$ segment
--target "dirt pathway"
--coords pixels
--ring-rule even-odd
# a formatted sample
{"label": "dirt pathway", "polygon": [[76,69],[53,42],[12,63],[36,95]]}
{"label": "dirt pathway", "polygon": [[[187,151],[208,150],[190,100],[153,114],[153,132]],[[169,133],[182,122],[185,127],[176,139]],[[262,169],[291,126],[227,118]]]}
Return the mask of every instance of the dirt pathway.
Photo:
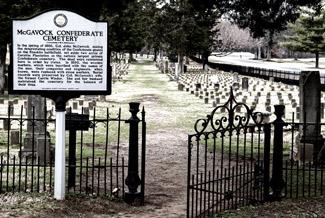
{"label": "dirt pathway", "polygon": [[106,98],[107,102],[97,102],[104,107],[122,108],[122,117],[129,117],[128,103],[134,101],[140,102],[145,108],[147,125],[146,199],[145,206],[130,206],[125,203],[112,201],[104,198],[94,198],[90,196],[69,196],[63,201],[56,201],[49,193],[7,193],[0,195],[0,217],[119,217],[138,217],[142,218],[171,217],[186,217],[186,187],[187,165],[187,133],[193,133],[193,126],[196,120],[203,117],[212,110],[212,106],[203,104],[201,100],[186,92],[178,91],[176,82],[169,80],[168,76],[159,72],[152,62],[143,60],[130,66],[129,74],[120,81],[113,83],[112,94]]}
{"label": "dirt pathway", "polygon": [[210,111],[209,105],[203,105],[201,101],[188,93],[177,90],[177,83],[170,81],[166,75],[160,73],[152,63],[144,62],[138,64],[130,66],[130,74],[120,82],[113,85],[113,94],[109,97],[109,101],[118,103],[122,105],[130,101],[139,101],[145,108],[148,128],[147,137],[147,148],[146,199],[146,206],[134,209],[137,211],[119,213],[117,217],[185,217],[186,203],[187,144],[187,134],[193,132],[193,127],[195,120],[203,116]]}

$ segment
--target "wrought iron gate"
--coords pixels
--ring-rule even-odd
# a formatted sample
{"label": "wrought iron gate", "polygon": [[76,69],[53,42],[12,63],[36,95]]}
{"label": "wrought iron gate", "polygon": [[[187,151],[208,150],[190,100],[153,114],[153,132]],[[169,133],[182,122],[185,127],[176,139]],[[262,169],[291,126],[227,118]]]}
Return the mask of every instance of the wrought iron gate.
{"label": "wrought iron gate", "polygon": [[[228,209],[233,209],[246,205],[272,200],[278,200],[284,197],[293,198],[318,196],[323,195],[325,188],[325,154],[324,137],[325,131],[323,123],[306,123],[308,114],[304,114],[304,123],[295,122],[295,114],[292,114],[291,122],[286,122],[282,119],[285,109],[285,105],[274,105],[275,119],[270,123],[268,123],[270,114],[254,112],[247,105],[237,102],[231,90],[230,97],[225,104],[217,107],[204,119],[197,120],[195,127],[196,133],[188,136],[188,167],[187,190],[187,217],[209,217]],[[273,140],[271,144],[271,132]]]}
{"label": "wrought iron gate", "polygon": [[267,123],[268,115],[258,112],[254,112],[245,104],[237,102],[231,90],[229,99],[225,104],[217,107],[204,119],[197,120],[195,127],[195,134],[188,136],[188,150],[187,217],[207,217],[227,209],[235,208],[245,205],[265,201],[268,197],[269,192],[270,142],[270,124]]}

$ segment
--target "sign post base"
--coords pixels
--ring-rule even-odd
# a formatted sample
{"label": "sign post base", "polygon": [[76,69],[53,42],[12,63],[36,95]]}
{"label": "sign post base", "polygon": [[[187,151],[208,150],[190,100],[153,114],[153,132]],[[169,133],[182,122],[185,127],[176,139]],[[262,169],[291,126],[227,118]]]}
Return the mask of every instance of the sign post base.
{"label": "sign post base", "polygon": [[58,96],[43,96],[51,99],[55,102],[56,108],[56,127],[55,125],[56,132],[55,155],[55,161],[54,194],[54,198],[57,200],[64,200],[65,196],[65,119],[66,103],[69,99],[78,97],[80,96],[74,96],[70,95],[66,96],[60,95]]}
{"label": "sign post base", "polygon": [[65,196],[65,111],[56,111],[56,133],[55,154],[55,170],[54,191],[54,198],[57,200],[64,200]]}

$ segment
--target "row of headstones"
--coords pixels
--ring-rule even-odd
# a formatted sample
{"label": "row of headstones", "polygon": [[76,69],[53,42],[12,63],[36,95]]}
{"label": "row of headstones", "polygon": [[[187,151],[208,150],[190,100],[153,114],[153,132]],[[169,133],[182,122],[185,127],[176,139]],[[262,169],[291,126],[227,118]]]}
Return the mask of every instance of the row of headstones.
{"label": "row of headstones", "polygon": [[129,64],[127,63],[113,63],[111,64],[112,70],[112,76],[113,80],[120,80],[124,78],[122,77],[128,74],[129,66]]}
{"label": "row of headstones", "polygon": [[[23,147],[22,154],[24,156],[31,156],[33,153],[33,149],[37,154],[41,163],[45,160],[49,161],[50,156],[51,144],[51,138],[48,134],[46,138],[44,135],[44,130],[38,125],[36,120],[36,127],[31,130],[29,126],[25,125],[27,128],[27,132],[24,137],[20,137],[21,130],[18,122],[10,122],[7,116],[2,119],[2,129],[5,131],[10,131],[10,137],[9,141],[10,145],[15,145],[20,144],[20,139],[23,139],[22,143]],[[96,105],[97,100],[96,102],[95,98],[98,99],[98,96],[92,96],[91,99],[75,99],[69,102],[71,103],[67,105],[67,113],[71,110],[82,110],[84,114],[90,114],[91,116],[90,110],[93,110]],[[23,109],[27,116],[27,100],[21,100],[15,99],[12,101],[5,102],[10,105],[10,116],[15,116],[13,108],[21,108],[18,103],[23,103]],[[46,107],[53,107],[47,113],[47,118],[52,119],[54,104],[49,102],[48,102]],[[16,114],[20,116],[21,109],[20,111]],[[99,96],[100,99],[103,96]],[[2,101],[0,103],[6,103]],[[88,107],[83,107],[86,105]],[[34,143],[34,148],[32,147]],[[43,148],[46,147],[46,149]]]}
{"label": "row of headstones", "polygon": [[[234,89],[237,100],[238,101],[246,104],[257,111],[261,111],[272,112],[274,109],[272,105],[279,104],[286,105],[286,112],[285,117],[291,120],[294,112],[295,116],[294,119],[299,119],[300,115],[299,98],[299,90],[298,86],[293,86],[277,82],[274,82],[273,77],[268,81],[258,78],[241,76],[236,73],[218,72],[212,70],[208,72],[202,70],[195,73],[189,73],[181,75],[179,81],[179,89],[184,89],[190,92],[191,88],[191,93],[204,100],[204,103],[208,103],[212,102],[212,106],[220,105],[221,103],[225,103],[228,98],[230,84],[232,84]],[[325,107],[325,103],[321,103],[320,113],[321,119],[325,119],[324,109]],[[196,90],[196,84],[202,84],[202,89],[198,93]],[[215,83],[220,88],[219,92],[215,92]],[[323,102],[325,102],[325,95],[322,93],[321,97]],[[162,66],[161,69],[163,71]]]}
{"label": "row of headstones", "polygon": [[[22,137],[20,137],[21,130],[20,129],[19,122],[10,122],[9,124],[9,119],[7,113],[3,113],[5,114],[2,120],[2,124],[1,128],[5,131],[9,131],[10,135],[9,141],[10,145],[15,145],[20,144],[20,139],[23,139],[22,144],[23,148],[22,153],[23,156],[32,156],[34,150],[34,155],[37,154],[37,158],[39,158],[42,164],[46,159],[48,161],[50,157],[51,143],[51,138],[49,134],[45,137],[44,134],[44,128],[42,128],[39,122],[44,123],[40,121],[36,121],[35,128],[31,129],[30,125],[23,124],[25,129],[27,126],[27,133]],[[80,98],[71,100],[66,106],[67,113],[72,110],[79,113],[88,114],[91,116],[90,110],[94,109],[99,99],[100,100],[105,100],[105,96],[83,96]],[[8,108],[8,103],[10,106],[10,116],[14,116],[15,114],[14,108],[18,109],[16,115],[20,116],[21,112],[21,105],[23,105],[23,113],[27,115],[27,108],[28,104],[27,100],[23,99],[6,100],[6,102],[3,98],[0,102],[4,108]],[[54,103],[51,101],[47,101],[47,108],[52,108],[47,111],[46,117],[49,119],[55,118],[52,117],[54,110]],[[35,107],[35,110],[42,110],[38,107]],[[44,117],[44,113],[40,117],[40,118]],[[52,122],[52,128],[54,125]],[[48,130],[51,128],[49,126]]]}
{"label": "row of headstones", "polygon": [[[296,114],[295,118],[298,118],[300,109],[298,104],[299,100],[299,96],[298,87],[270,81],[249,77],[244,77],[239,75],[222,72],[216,72],[209,74],[204,74],[199,76],[194,74],[184,74],[179,81],[179,89],[187,91],[204,100],[206,104],[212,102],[212,107],[225,103],[229,95],[229,86],[232,85],[237,101],[247,104],[253,109],[259,111],[272,112],[273,108],[272,105],[279,104],[286,104],[286,114],[289,119],[292,117],[292,112]],[[321,113],[321,117],[324,118],[324,113]],[[289,93],[286,95],[282,94],[284,93]],[[325,107],[323,103],[321,107]],[[216,77],[217,81],[213,78]]]}
{"label": "row of headstones", "polygon": [[[179,90],[184,90],[204,100],[205,103],[209,103],[209,99],[213,100],[214,107],[218,104],[222,104],[221,100],[227,101],[229,96],[228,87],[232,86],[238,102],[242,102],[249,106],[250,105],[252,110],[263,112],[265,109],[270,115],[273,109],[272,105],[281,104],[286,106],[285,110],[284,118],[289,120],[293,119],[297,121],[303,122],[320,123],[320,119],[324,119],[324,115],[325,103],[324,94],[319,92],[319,74],[307,72],[301,78],[300,87],[287,85],[281,83],[275,82],[272,78],[268,81],[251,77],[244,77],[234,73],[230,73],[218,72],[215,76],[209,75],[208,78],[202,78],[205,76],[198,76],[193,74],[183,75],[178,82],[178,86]],[[320,152],[316,148],[315,144],[323,144],[323,137],[318,134],[318,127],[312,127],[308,127],[307,131],[298,135],[295,141],[295,148],[297,151],[292,150],[294,154],[292,158],[300,160],[305,159],[309,161],[314,161],[318,158],[314,154],[321,155],[324,161],[325,152]],[[242,112],[242,108],[236,106],[236,112]],[[307,116],[302,115],[300,111],[305,111]],[[224,107],[220,112],[226,112]],[[297,103],[301,101],[304,101],[301,105]],[[319,103],[317,98],[321,98]],[[295,117],[293,117],[293,112],[295,112]],[[301,136],[306,133],[306,137]],[[307,137],[309,141],[305,141]],[[318,117],[319,120],[314,119]]]}
{"label": "row of headstones", "polygon": [[[8,115],[13,116],[16,117],[20,117],[22,115],[23,117],[27,115],[27,111],[28,103],[26,99],[18,100],[20,99],[6,100],[4,98],[0,98],[0,113],[7,117]],[[96,102],[101,101],[106,101],[106,100],[105,96],[101,95],[99,96],[93,96],[89,97],[87,96],[83,98],[75,99],[70,101],[66,104],[67,108],[66,107],[67,112],[74,110],[83,111],[84,114],[90,114],[90,111],[94,110],[96,106]],[[47,118],[53,119],[55,103],[51,100],[47,101]],[[23,105],[22,109],[21,105]],[[8,110],[9,110],[9,114],[8,114]]]}
{"label": "row of headstones", "polygon": [[[168,59],[158,59],[156,62],[156,66],[162,73],[166,74],[171,78],[175,78],[176,72],[176,68],[178,63],[170,62],[169,63]],[[202,65],[196,63],[196,62],[191,61],[187,64],[183,64],[186,68],[186,73],[198,73],[202,71]]]}
{"label": "row of headstones", "polygon": [[[200,96],[200,98],[204,98],[205,103],[209,103],[209,96],[212,100],[216,95],[217,97],[215,102],[214,100],[214,104],[219,104],[220,100],[219,96],[221,96],[221,99],[227,100],[226,97],[229,96],[228,83],[226,83],[220,86],[220,84],[216,83],[215,82],[213,89],[208,87],[204,87],[204,88],[200,90],[196,90],[192,89],[192,91],[195,94]],[[265,109],[266,111],[270,111],[271,100],[277,104],[284,104],[284,99],[281,92],[277,92],[277,102],[273,101],[275,100],[271,98],[271,92],[265,92],[267,93],[265,97],[266,97],[265,101],[261,100],[262,101],[260,102],[265,104]],[[247,100],[249,96],[245,93],[245,89],[242,91],[238,91],[244,86],[240,87],[239,83],[233,83],[232,82],[235,93],[236,98],[240,100],[244,103],[247,103]],[[255,98],[251,100],[252,105],[255,106],[259,103],[259,100],[262,96],[263,91],[262,88],[260,92],[255,90]],[[293,98],[291,94],[289,94],[289,98],[292,102],[292,106],[295,107],[297,106],[297,101]],[[186,91],[190,91],[188,86]],[[194,91],[200,91],[199,93]],[[200,83],[195,83],[198,84],[202,84]]]}

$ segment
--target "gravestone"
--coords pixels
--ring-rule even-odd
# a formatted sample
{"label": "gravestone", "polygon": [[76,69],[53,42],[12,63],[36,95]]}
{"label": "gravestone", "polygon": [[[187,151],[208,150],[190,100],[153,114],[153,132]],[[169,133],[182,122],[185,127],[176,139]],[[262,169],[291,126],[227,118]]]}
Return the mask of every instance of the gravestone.
{"label": "gravestone", "polygon": [[72,113],[72,108],[70,107],[66,107],[66,113]]}
{"label": "gravestone", "polygon": [[88,102],[88,106],[90,110],[94,110],[93,109],[95,105],[94,102]]}
{"label": "gravestone", "polygon": [[19,137],[20,139],[19,135],[19,131],[17,130],[11,130],[10,133],[10,143],[11,145],[15,145],[19,144]]}
{"label": "gravestone", "polygon": [[112,76],[113,78],[116,77],[116,73],[117,69],[116,68],[116,64],[113,64],[112,67]]}
{"label": "gravestone", "polygon": [[41,164],[42,163],[46,163],[50,161],[50,135],[48,134],[45,138],[45,135],[40,136],[36,139],[37,149],[37,153]]}
{"label": "gravestone", "polygon": [[101,102],[105,102],[106,100],[106,96],[105,95],[101,95],[100,94],[99,99]]}
{"label": "gravestone", "polygon": [[247,77],[243,77],[245,78],[242,78],[242,89],[244,90],[248,90],[249,86],[249,82]]}
{"label": "gravestone", "polygon": [[78,109],[78,102],[73,102],[73,108],[74,110]]}
{"label": "gravestone", "polygon": [[300,107],[296,107],[296,115],[295,119],[299,120],[300,118]]}
{"label": "gravestone", "polygon": [[[302,71],[300,75],[299,85],[300,109],[300,123],[312,123],[312,125],[308,125],[300,128],[300,143],[304,143],[313,144],[313,160],[316,161],[320,150],[323,145],[323,138],[320,131],[320,102],[321,92],[320,75],[318,71]],[[304,154],[304,152],[298,150],[298,154]]]}
{"label": "gravestone", "polygon": [[12,106],[8,109],[10,109],[9,112],[10,116],[13,116],[14,114],[14,107]]}
{"label": "gravestone", "polygon": [[[42,150],[46,151],[46,156],[49,156],[50,147],[50,143],[44,143],[44,141],[37,139],[44,138],[45,132],[45,127],[44,122],[40,121],[35,121],[33,126],[33,121],[27,121],[27,132],[24,138],[23,142],[23,146],[22,155],[27,156],[31,155],[35,157],[39,156]],[[42,119],[44,120],[45,114],[46,100],[39,96],[29,95],[27,103],[27,115],[28,119]],[[40,163],[44,163],[44,159],[40,159]],[[49,162],[48,158],[45,162]],[[34,155],[33,153],[34,150]]]}
{"label": "gravestone", "polygon": [[239,79],[239,74],[237,73],[233,73],[233,83],[238,83]]}
{"label": "gravestone", "polygon": [[90,109],[89,111],[89,107],[83,107],[83,114],[88,115],[89,115]]}
{"label": "gravestone", "polygon": [[178,83],[178,89],[179,91],[183,91],[185,86],[181,83]]}

